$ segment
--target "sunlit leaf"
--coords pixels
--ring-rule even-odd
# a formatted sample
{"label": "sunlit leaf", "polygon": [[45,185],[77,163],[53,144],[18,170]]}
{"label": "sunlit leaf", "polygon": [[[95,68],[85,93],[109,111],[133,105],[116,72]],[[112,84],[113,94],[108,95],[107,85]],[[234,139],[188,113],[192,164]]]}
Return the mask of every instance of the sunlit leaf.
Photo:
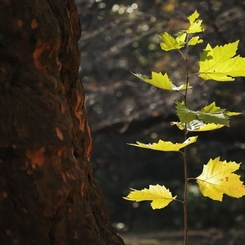
{"label": "sunlit leaf", "polygon": [[172,36],[166,32],[162,33],[164,34],[159,35],[159,37],[161,41],[160,45],[163,50],[165,51],[176,50],[180,49],[185,46],[185,42],[184,38],[185,33],[180,36],[177,36],[176,38]]}
{"label": "sunlit leaf", "polygon": [[241,115],[243,113],[237,112],[227,112],[227,115],[230,116],[234,116]]}
{"label": "sunlit leaf", "polygon": [[165,207],[172,201],[177,197],[175,196],[174,198],[171,193],[165,186],[161,186],[157,184],[158,185],[151,185],[150,184],[149,189],[145,188],[141,190],[130,189],[133,190],[127,195],[129,196],[123,198],[130,201],[137,201],[135,202],[146,201],[151,201],[151,205],[152,209],[160,209]]}
{"label": "sunlit leaf", "polygon": [[196,11],[188,17],[189,23],[190,21],[190,26],[186,32],[190,34],[193,33],[197,33],[205,31],[203,30],[205,29],[201,26],[202,24],[202,20],[198,19],[199,15],[200,14]]}
{"label": "sunlit leaf", "polygon": [[224,127],[225,126],[221,124],[209,123],[206,124],[202,121],[198,120],[194,120],[190,122],[185,124],[186,123],[176,122],[171,122],[171,125],[176,125],[180,130],[184,130],[186,125],[186,130],[190,132],[196,132],[209,131],[217,129]]}
{"label": "sunlit leaf", "polygon": [[175,33],[176,39],[176,41],[179,43],[184,43],[185,45],[186,35],[187,37],[186,31],[182,30],[182,31],[176,34]]}
{"label": "sunlit leaf", "polygon": [[232,112],[226,111],[226,110],[216,106],[215,102],[214,102],[209,105],[206,106],[198,112],[198,118],[202,120],[207,123],[225,124],[223,125],[228,126],[229,126],[229,118],[232,116],[240,115],[242,113],[236,112]]}
{"label": "sunlit leaf", "polygon": [[[133,74],[145,82],[150,84],[158,88],[171,91],[176,91],[185,90],[186,88],[186,84],[185,84],[178,86],[174,85],[170,80],[167,74],[165,73],[163,76],[161,72],[157,73],[156,72],[152,72],[152,77],[151,79],[144,75],[137,73],[138,74]],[[192,87],[188,85],[188,88],[190,88]]]}
{"label": "sunlit leaf", "polygon": [[208,123],[221,124],[227,126],[229,126],[229,122],[230,116],[235,116],[240,114],[242,113],[236,112],[232,112],[226,111],[226,110],[216,106],[215,102],[212,103],[206,106],[200,110],[198,111],[189,110],[185,105],[183,102],[178,102],[177,100],[176,104],[177,114],[179,118],[181,123],[189,123],[194,120],[198,120],[202,121],[207,124]]}
{"label": "sunlit leaf", "polygon": [[232,43],[226,44],[223,46],[217,46],[213,48],[208,44],[204,50],[200,57],[199,65],[200,67],[199,72],[199,76],[205,80],[214,80],[223,82],[226,81],[233,81],[235,77],[245,77],[245,58],[240,57],[239,55],[235,56],[238,46],[239,41],[237,41]]}
{"label": "sunlit leaf", "polygon": [[203,42],[203,40],[198,36],[194,36],[196,37],[192,37],[188,42],[188,45],[195,45]]}
{"label": "sunlit leaf", "polygon": [[173,143],[170,141],[164,141],[160,140],[156,143],[150,144],[145,144],[140,142],[136,142],[136,144],[127,144],[129,145],[138,147],[143,148],[154,150],[163,151],[178,151],[182,148],[186,147],[186,146],[195,142],[196,142],[197,138],[197,136],[192,136],[194,137],[190,137],[182,143]]}
{"label": "sunlit leaf", "polygon": [[[188,29],[187,30],[183,30],[174,35],[176,36],[175,37],[170,35],[169,33],[165,32],[163,34],[159,35],[159,37],[161,41],[160,45],[162,49],[162,50],[167,51],[174,50],[178,50],[182,48],[186,45],[186,40],[187,34],[191,34],[203,32],[205,30],[202,26],[202,20],[198,19],[199,15],[197,11],[196,10],[193,14],[188,17],[188,18],[190,25]],[[204,41],[197,36],[194,36],[189,40],[188,45],[195,45],[203,42]]]}
{"label": "sunlit leaf", "polygon": [[245,195],[245,187],[240,179],[239,175],[232,173],[239,169],[240,164],[233,161],[229,162],[224,161],[220,161],[220,156],[214,159],[210,159],[208,163],[204,166],[201,175],[196,178],[202,194],[205,196],[210,198],[214,200],[222,201],[223,195],[224,194],[232,197],[239,198]]}
{"label": "sunlit leaf", "polygon": [[206,106],[197,113],[199,119],[203,120],[206,123],[213,123],[222,124],[226,126],[229,126],[229,117],[225,111],[225,109],[221,109],[221,108],[216,106],[215,103],[216,102],[214,102],[209,105]]}

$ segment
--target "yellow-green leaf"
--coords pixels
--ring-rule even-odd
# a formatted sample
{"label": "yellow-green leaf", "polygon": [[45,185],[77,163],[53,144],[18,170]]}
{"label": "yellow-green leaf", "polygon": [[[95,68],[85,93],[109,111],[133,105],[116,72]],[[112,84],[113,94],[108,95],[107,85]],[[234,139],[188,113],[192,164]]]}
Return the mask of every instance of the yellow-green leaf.
{"label": "yellow-green leaf", "polygon": [[186,33],[181,34],[183,35],[178,36],[175,38],[166,32],[162,33],[164,34],[159,35],[159,37],[161,41],[160,45],[163,50],[166,51],[174,50],[178,50],[185,46],[185,37]]}
{"label": "yellow-green leaf", "polygon": [[[137,73],[138,74],[133,74],[145,82],[150,84],[158,88],[170,91],[176,91],[185,90],[186,88],[186,84],[185,84],[178,86],[174,85],[171,81],[166,72],[163,76],[161,72],[157,73],[156,72],[152,72],[152,77],[151,79],[144,75]],[[190,88],[192,87],[188,85],[188,88]]]}
{"label": "yellow-green leaf", "polygon": [[179,43],[183,43],[185,45],[186,42],[185,42],[187,34],[186,35],[186,31],[183,30],[179,32],[180,33],[175,34],[177,42]]}
{"label": "yellow-green leaf", "polygon": [[145,144],[140,142],[136,142],[136,144],[132,144],[130,143],[129,145],[138,147],[143,148],[154,150],[163,151],[178,151],[182,148],[186,147],[186,146],[195,142],[196,142],[198,136],[192,136],[194,137],[190,137],[182,143],[173,143],[169,141],[164,141],[160,140],[156,143],[150,144]]}
{"label": "yellow-green leaf", "polygon": [[205,31],[203,30],[205,29],[201,26],[202,24],[202,20],[198,19],[199,15],[200,14],[196,11],[188,17],[189,23],[190,21],[190,26],[186,32],[190,34],[193,33],[197,33]]}
{"label": "yellow-green leaf", "polygon": [[234,116],[241,115],[243,113],[237,112],[229,112],[228,110],[227,115],[230,116]]}
{"label": "yellow-green leaf", "polygon": [[187,131],[192,132],[197,132],[210,131],[224,127],[224,125],[220,124],[211,123],[207,123],[207,124],[202,121],[198,120],[194,120],[190,122],[185,124],[186,123],[176,122],[171,122],[171,125],[176,125],[180,130],[184,130],[186,125],[186,127]]}
{"label": "yellow-green leaf", "polygon": [[151,185],[150,184],[149,189],[145,188],[141,190],[130,189],[133,190],[127,195],[129,196],[123,198],[130,201],[137,201],[135,202],[146,201],[152,201],[151,204],[152,209],[160,209],[165,207],[172,201],[177,197],[175,196],[174,198],[171,193],[165,186],[161,186],[157,184],[158,185]]}
{"label": "yellow-green leaf", "polygon": [[239,169],[240,164],[233,161],[229,162],[224,161],[220,161],[220,156],[214,159],[210,159],[208,163],[204,166],[201,175],[196,178],[202,194],[205,196],[210,198],[214,200],[222,201],[223,195],[224,194],[228,195],[232,197],[239,198],[245,195],[245,187],[240,179],[239,175],[232,173]]}
{"label": "yellow-green leaf", "polygon": [[217,46],[213,48],[208,44],[204,50],[200,57],[199,65],[200,67],[199,72],[199,76],[205,80],[214,80],[223,82],[226,81],[233,81],[235,77],[245,77],[245,58],[239,56],[239,55],[236,56],[235,57],[239,41],[235,41],[237,42],[230,43],[223,46]]}
{"label": "yellow-green leaf", "polygon": [[199,36],[194,36],[196,37],[192,37],[188,42],[188,45],[195,45],[203,42],[202,38],[201,40]]}
{"label": "yellow-green leaf", "polygon": [[198,111],[194,111],[187,108],[183,102],[176,101],[175,103],[176,103],[177,114],[182,124],[183,123],[189,123],[192,121],[197,119],[204,122],[205,123],[210,123],[221,124],[227,126],[229,126],[229,122],[230,116],[235,116],[241,114],[238,112],[232,112],[226,111],[226,110],[216,106],[215,102],[212,103],[206,106],[200,110]]}

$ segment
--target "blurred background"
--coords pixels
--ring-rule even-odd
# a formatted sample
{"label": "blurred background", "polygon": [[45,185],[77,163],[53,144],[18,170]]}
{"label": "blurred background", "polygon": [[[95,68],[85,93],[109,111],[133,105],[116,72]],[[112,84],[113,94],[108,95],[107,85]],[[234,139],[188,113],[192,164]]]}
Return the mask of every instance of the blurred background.
{"label": "blurred background", "polygon": [[[116,228],[121,231],[140,232],[159,230],[177,230],[183,228],[183,212],[181,203],[173,202],[165,209],[153,211],[148,202],[135,203],[126,201],[122,197],[127,195],[130,188],[138,189],[147,187],[151,184],[163,184],[171,190],[181,200],[183,196],[183,163],[180,153],[164,153],[132,147],[126,144],[138,141],[146,143],[156,142],[160,139],[179,142],[183,142],[183,132],[171,126],[169,122],[178,120],[175,114],[174,101],[182,98],[176,93],[168,92],[157,89],[133,76],[131,72],[144,74],[150,76],[152,71],[159,72],[167,72],[174,84],[182,84],[184,79],[184,65],[178,52],[165,52],[160,49],[158,35],[166,31],[174,34],[188,26],[187,17],[197,9],[206,31],[201,36],[206,42],[190,49],[190,73],[198,72],[198,55],[208,42],[213,46],[240,40],[239,49],[240,56],[245,56],[245,1],[239,0],[221,1],[201,0],[150,0],[76,0],[82,27],[82,35],[79,45],[81,53],[81,60],[80,75],[85,89],[87,110],[93,139],[93,149],[91,161],[94,170],[94,174],[104,194],[111,218]],[[238,173],[245,179],[245,79],[241,78],[229,83],[222,83],[210,81],[203,81],[197,77],[193,76],[190,81],[194,87],[189,94],[188,105],[195,110],[215,101],[218,106],[226,108],[230,111],[239,111],[244,113],[231,121],[231,127],[207,133],[199,133],[198,142],[189,147],[188,161],[190,178],[198,176],[209,159],[219,156],[224,160],[243,162]],[[225,196],[223,202],[213,201],[202,196],[195,182],[190,182],[189,189],[189,224],[191,229],[219,228],[232,230],[245,229],[245,198],[236,199]]]}

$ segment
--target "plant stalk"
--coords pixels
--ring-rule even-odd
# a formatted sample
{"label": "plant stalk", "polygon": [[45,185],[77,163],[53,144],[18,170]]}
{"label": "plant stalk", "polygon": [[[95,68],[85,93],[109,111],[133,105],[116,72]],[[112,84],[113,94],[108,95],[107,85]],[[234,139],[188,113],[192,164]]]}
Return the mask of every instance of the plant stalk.
{"label": "plant stalk", "polygon": [[184,160],[184,200],[183,204],[184,222],[184,245],[187,245],[188,243],[188,214],[187,207],[188,189],[188,176],[187,159],[187,154],[186,149],[185,147],[183,156]]}
{"label": "plant stalk", "polygon": [[[188,245],[188,211],[187,207],[188,189],[188,174],[187,155],[187,149],[185,146],[183,155],[184,167],[184,200],[183,204],[184,222],[184,245]],[[185,52],[185,56],[184,63],[185,61],[186,80],[186,87],[184,95],[184,103],[186,107],[187,105],[187,93],[189,81],[189,77],[188,60],[188,46],[186,46]],[[186,141],[188,134],[187,126],[185,123],[184,138]],[[187,34],[187,44],[188,42],[189,37]]]}

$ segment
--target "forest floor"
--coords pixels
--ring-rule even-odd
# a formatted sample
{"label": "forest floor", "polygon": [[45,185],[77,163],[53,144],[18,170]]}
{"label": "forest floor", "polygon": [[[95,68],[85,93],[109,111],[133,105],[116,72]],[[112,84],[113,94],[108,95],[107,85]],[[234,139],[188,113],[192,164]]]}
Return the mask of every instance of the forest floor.
{"label": "forest floor", "polygon": [[[208,229],[210,230],[194,231],[189,231],[188,240],[188,245],[245,245],[245,231],[237,230],[227,231],[223,231],[216,229]],[[183,245],[183,232],[171,231],[166,232],[144,233],[140,234],[140,233],[135,234],[131,233],[126,233],[120,234],[124,241],[126,245]]]}

